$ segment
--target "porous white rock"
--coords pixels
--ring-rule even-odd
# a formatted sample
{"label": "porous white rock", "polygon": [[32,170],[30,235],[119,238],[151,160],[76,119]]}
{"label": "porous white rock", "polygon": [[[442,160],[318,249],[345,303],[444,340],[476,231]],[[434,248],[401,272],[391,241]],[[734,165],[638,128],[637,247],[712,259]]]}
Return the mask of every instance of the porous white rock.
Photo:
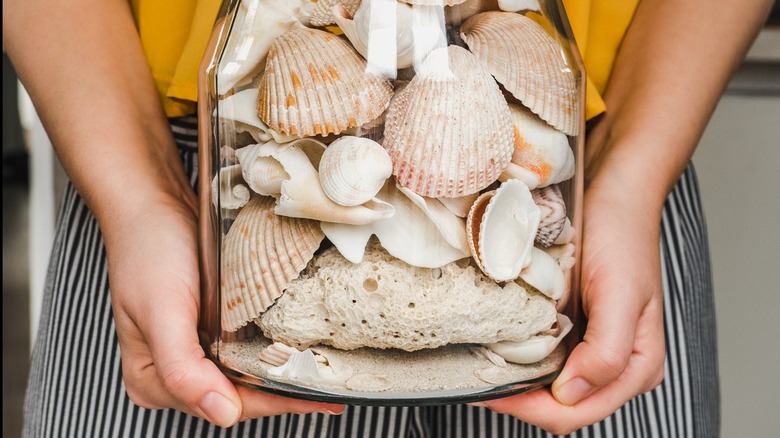
{"label": "porous white rock", "polygon": [[433,269],[413,267],[389,255],[374,239],[361,263],[355,265],[343,258],[335,248],[330,248],[314,259],[298,279],[294,280],[275,304],[255,321],[269,339],[304,348],[320,343],[347,350],[361,347],[394,348],[410,351],[438,347],[453,343],[488,343],[506,341],[521,341],[550,328],[556,321],[555,301],[535,292],[526,290],[515,282],[509,282],[502,286],[484,275],[464,260]]}

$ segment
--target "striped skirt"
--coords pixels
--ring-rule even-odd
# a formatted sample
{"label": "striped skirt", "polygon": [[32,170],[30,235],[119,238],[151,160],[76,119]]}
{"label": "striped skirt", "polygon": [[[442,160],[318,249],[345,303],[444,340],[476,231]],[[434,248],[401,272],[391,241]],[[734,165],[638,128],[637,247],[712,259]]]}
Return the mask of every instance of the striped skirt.
{"label": "striped skirt", "polygon": [[[171,410],[147,410],[134,405],[126,395],[121,375],[120,356],[108,289],[105,248],[96,221],[73,188],[68,186],[61,208],[46,288],[38,336],[35,344],[25,406],[24,436],[36,437],[372,437],[548,437],[548,433],[510,417],[481,408],[464,405],[421,407],[349,407],[341,417],[319,414],[278,416],[243,422],[229,429],[220,429],[200,419]],[[713,298],[706,232],[693,168],[689,166],[666,201],[662,222],[661,251],[663,265],[664,307],[667,352],[665,380],[654,390],[633,399],[608,418],[571,435],[578,437],[716,437],[719,432],[719,402]],[[196,185],[197,165],[197,135],[195,119],[175,119],[172,125],[186,169]]]}

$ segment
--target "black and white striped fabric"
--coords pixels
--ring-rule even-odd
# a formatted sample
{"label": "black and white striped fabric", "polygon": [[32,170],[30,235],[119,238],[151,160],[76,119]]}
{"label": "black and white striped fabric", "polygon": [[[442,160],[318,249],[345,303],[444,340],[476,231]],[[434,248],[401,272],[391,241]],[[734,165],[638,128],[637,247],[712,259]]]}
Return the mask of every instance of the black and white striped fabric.
{"label": "black and white striped fabric", "polygon": [[[467,405],[392,408],[378,407],[349,407],[343,415],[287,415],[245,422],[229,429],[221,429],[199,419],[171,410],[147,410],[134,405],[127,397],[121,376],[120,355],[110,303],[104,246],[96,221],[72,187],[68,187],[62,206],[48,277],[38,337],[35,345],[25,408],[25,437],[301,437],[549,437],[547,433],[510,417]],[[713,300],[707,240],[693,168],[689,167],[670,195],[664,208],[661,246],[664,270],[665,325],[667,346],[666,379],[655,390],[634,398],[608,419],[572,434],[577,437],[716,437],[719,432],[719,404]],[[197,129],[194,117],[172,121],[173,130],[180,147],[182,159],[195,185],[197,172]]]}

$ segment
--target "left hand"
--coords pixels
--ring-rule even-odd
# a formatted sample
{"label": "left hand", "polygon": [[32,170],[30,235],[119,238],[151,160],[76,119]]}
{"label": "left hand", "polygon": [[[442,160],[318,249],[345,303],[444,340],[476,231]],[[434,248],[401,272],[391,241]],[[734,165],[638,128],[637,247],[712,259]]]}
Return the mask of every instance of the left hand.
{"label": "left hand", "polygon": [[582,306],[587,319],[587,325],[583,340],[574,348],[563,370],[550,389],[543,389],[478,404],[538,426],[552,433],[564,435],[604,419],[632,398],[657,386],[663,378],[665,353],[660,256],[659,252],[660,212],[648,207],[632,189],[620,184],[593,181],[585,196],[582,265]]}

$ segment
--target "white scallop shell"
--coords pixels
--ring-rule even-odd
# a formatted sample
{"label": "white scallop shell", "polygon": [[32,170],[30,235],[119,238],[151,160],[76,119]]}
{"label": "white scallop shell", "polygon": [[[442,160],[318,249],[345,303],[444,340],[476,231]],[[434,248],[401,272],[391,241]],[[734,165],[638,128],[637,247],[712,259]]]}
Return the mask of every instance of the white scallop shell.
{"label": "white scallop shell", "polygon": [[217,115],[221,119],[233,122],[237,127],[239,131],[247,131],[257,143],[265,143],[272,140],[280,144],[290,142],[300,137],[297,136],[285,135],[268,127],[257,115],[257,103],[259,90],[256,88],[249,88],[218,100]]}
{"label": "white scallop shell", "polygon": [[493,192],[489,192],[478,198],[469,214],[467,221],[467,228],[470,234],[470,245],[474,258],[485,274],[497,281],[509,281],[518,277],[522,269],[531,263],[531,251],[540,220],[540,211],[534,202],[528,187],[519,180],[508,180]]}
{"label": "white scallop shell", "polygon": [[292,29],[275,39],[268,55],[265,71],[260,81],[257,107],[259,116],[268,126],[285,134],[303,136],[338,134],[352,127],[360,126],[377,118],[388,106],[392,93],[392,86],[388,80],[366,73],[366,61],[344,40],[328,32],[315,29]]}
{"label": "white scallop shell", "polygon": [[368,62],[368,72],[391,78],[397,77],[397,70],[420,64],[430,51],[437,47],[444,47],[446,43],[444,23],[441,9],[427,6],[412,6],[392,0],[364,0],[357,11],[353,15],[343,8],[334,8],[333,16],[341,29],[356,49]]}
{"label": "white scallop shell", "polygon": [[262,70],[263,60],[268,52],[274,39],[293,27],[303,27],[299,20],[303,15],[302,0],[259,0],[252,2],[244,1],[239,4],[230,37],[227,41],[223,56],[219,63],[217,77],[218,94],[225,94],[233,88],[251,82],[252,78]]}
{"label": "white scallop shell", "polygon": [[531,191],[534,201],[540,209],[541,215],[540,223],[535,240],[535,242],[543,247],[549,247],[554,244],[565,228],[567,219],[566,206],[561,193],[560,189],[557,185],[553,185]]}
{"label": "white scallop shell", "polygon": [[566,281],[562,267],[558,264],[557,260],[541,249],[532,248],[531,263],[521,271],[520,278],[526,283],[536,289],[543,294],[554,300],[560,299],[566,291],[567,286]]}
{"label": "white scallop shell", "polygon": [[[395,208],[395,214],[390,218],[359,226],[322,222],[321,227],[324,233],[346,259],[356,264],[362,261],[366,245],[371,235],[376,235],[383,247],[392,255],[413,266],[432,268],[440,267],[456,260],[468,257],[469,253],[463,241],[466,237],[464,223],[440,204],[437,208],[434,200],[423,200],[418,196],[415,202],[408,196],[409,191],[402,192],[390,178],[376,197],[390,204]],[[432,201],[430,206],[426,201]]]}
{"label": "white scallop shell", "polygon": [[334,7],[341,7],[351,16],[355,14],[361,4],[361,0],[318,0],[315,4],[308,18],[309,25],[317,27],[321,27],[336,24],[337,22],[332,11]]}
{"label": "white scallop shell", "polygon": [[250,192],[245,183],[242,177],[241,166],[236,164],[226,167],[220,168],[219,175],[212,178],[211,189],[212,201],[215,207],[220,207],[225,210],[235,210],[244,206],[250,200]]}
{"label": "white scallop shell", "polygon": [[221,276],[222,302],[222,324],[225,331],[235,331],[264,312],[282,293],[292,280],[296,278],[313,256],[324,236],[315,221],[278,216],[273,213],[274,199],[269,197],[255,197],[242,209],[222,242]]}
{"label": "white scallop shell", "polygon": [[513,147],[512,132],[508,106],[495,81],[470,52],[457,46],[433,50],[408,86],[394,99],[387,113],[384,145],[393,160],[393,172],[399,184],[427,197],[457,197],[475,193],[493,183],[509,163]]}
{"label": "white scallop shell", "polygon": [[319,167],[319,173],[322,189],[329,198],[338,204],[346,206],[353,206],[362,204],[372,199],[381,188],[392,173],[392,162],[384,147],[370,139],[348,136],[344,136],[331,143],[324,152]]}
{"label": "white scallop shell", "polygon": [[524,341],[517,342],[507,341],[488,344],[484,344],[490,349],[504,358],[509,362],[520,364],[529,364],[537,362],[545,358],[551,354],[559,344],[562,339],[569,333],[573,326],[571,321],[566,315],[558,313],[558,328],[559,332],[556,336],[544,335],[536,335]]}
{"label": "white scallop shell", "polygon": [[511,162],[506,168],[499,179],[504,180],[513,178],[522,180],[531,188],[543,187],[565,181],[573,177],[575,170],[575,161],[573,152],[567,137],[562,133],[553,128],[526,109],[515,105],[510,105],[514,135],[514,150]]}
{"label": "white scallop shell", "polygon": [[574,70],[567,59],[565,52],[561,45],[534,21],[520,14],[509,12],[491,11],[478,14],[466,20],[460,30],[461,37],[495,77],[502,85],[527,107],[552,126],[568,135],[577,135],[580,124],[580,115],[578,99],[579,91]]}

